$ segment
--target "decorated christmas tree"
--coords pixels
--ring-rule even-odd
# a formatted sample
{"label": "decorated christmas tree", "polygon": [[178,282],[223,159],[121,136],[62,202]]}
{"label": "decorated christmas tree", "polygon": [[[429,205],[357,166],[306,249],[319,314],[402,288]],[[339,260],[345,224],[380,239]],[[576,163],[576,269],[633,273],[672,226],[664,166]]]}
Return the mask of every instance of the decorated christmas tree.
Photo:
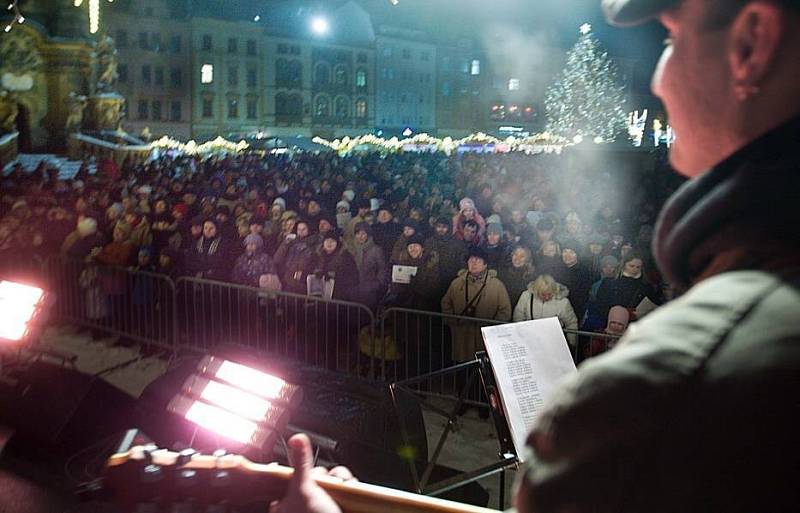
{"label": "decorated christmas tree", "polygon": [[546,96],[547,131],[552,134],[574,139],[587,139],[599,142],[612,142],[620,133],[625,131],[627,116],[624,109],[625,98],[624,89],[619,83],[617,67],[591,32],[591,26],[585,23],[580,29],[581,37],[568,54],[566,66],[553,85],[548,88]]}

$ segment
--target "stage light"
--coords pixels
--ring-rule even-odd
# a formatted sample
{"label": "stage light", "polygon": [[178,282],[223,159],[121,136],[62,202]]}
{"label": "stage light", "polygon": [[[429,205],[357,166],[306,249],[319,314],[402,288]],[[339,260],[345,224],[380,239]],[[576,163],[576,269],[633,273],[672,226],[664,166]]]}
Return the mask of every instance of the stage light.
{"label": "stage light", "polygon": [[311,27],[314,32],[319,35],[323,35],[327,33],[330,29],[328,21],[326,19],[319,17],[313,19],[311,23]]}
{"label": "stage light", "polygon": [[28,285],[4,280],[0,282],[0,341],[10,341],[17,342],[24,339],[29,334],[32,323],[41,309],[45,293],[42,289]]}
{"label": "stage light", "polygon": [[194,373],[187,378],[181,389],[167,405],[168,410],[205,429],[239,443],[269,451],[289,422],[289,408],[301,400],[301,393],[297,386],[286,383],[283,379],[235,362],[212,356],[206,356],[199,362]]}

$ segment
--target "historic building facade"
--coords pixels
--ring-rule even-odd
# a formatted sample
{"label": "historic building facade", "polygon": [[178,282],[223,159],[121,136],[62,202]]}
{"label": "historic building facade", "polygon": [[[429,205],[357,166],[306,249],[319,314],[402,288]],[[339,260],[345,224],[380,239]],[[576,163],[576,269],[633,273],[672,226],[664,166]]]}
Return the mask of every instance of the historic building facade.
{"label": "historic building facade", "polygon": [[376,35],[375,47],[376,91],[376,110],[375,121],[377,129],[389,135],[399,135],[408,130],[415,132],[434,132],[436,128],[436,69],[437,49],[435,44],[427,42],[428,36],[423,32],[392,27],[381,26]]}

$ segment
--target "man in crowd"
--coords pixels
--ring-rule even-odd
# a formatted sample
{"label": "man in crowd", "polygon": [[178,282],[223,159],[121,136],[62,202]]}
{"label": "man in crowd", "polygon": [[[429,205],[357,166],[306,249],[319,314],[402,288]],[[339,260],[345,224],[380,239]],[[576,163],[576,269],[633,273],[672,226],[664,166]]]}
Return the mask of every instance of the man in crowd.
{"label": "man in crowd", "polygon": [[[688,290],[684,296],[630,328],[615,349],[589,362],[555,394],[528,437],[528,451],[515,501],[518,512],[794,512],[800,502],[800,488],[793,479],[800,460],[793,419],[800,413],[800,322],[796,313],[800,310],[800,232],[783,230],[783,226],[798,226],[800,214],[795,205],[800,185],[798,144],[800,133],[800,4],[795,0],[603,0],[610,22],[627,26],[657,17],[671,35],[653,79],[653,90],[663,101],[678,136],[669,156],[676,170],[692,178],[669,201],[659,218],[653,246],[658,264],[670,282]],[[339,509],[311,479],[311,452],[307,437],[289,440],[294,463],[299,468],[284,502],[273,507],[276,512],[333,512]],[[352,477],[339,468],[334,474],[345,480]]]}

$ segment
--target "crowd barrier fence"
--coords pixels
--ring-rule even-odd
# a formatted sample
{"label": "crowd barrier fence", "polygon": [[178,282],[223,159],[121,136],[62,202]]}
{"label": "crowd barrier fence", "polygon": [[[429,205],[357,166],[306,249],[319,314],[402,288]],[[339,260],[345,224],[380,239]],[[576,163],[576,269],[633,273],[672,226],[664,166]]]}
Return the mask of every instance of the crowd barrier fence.
{"label": "crowd barrier fence", "polygon": [[[394,307],[385,309],[377,315],[363,304],[262,289],[198,278],[182,277],[174,281],[163,275],[131,268],[104,266],[56,256],[41,262],[21,258],[3,262],[0,271],[5,276],[34,277],[57,298],[49,315],[56,320],[76,324],[172,351],[186,350],[207,353],[224,344],[234,344],[286,359],[387,383],[414,378],[444,369],[458,362],[453,357],[453,329],[479,337],[479,328],[507,322]],[[413,388],[422,394],[456,398],[467,380],[466,372],[438,376],[416,383]],[[614,341],[618,336],[574,330],[564,330],[565,335],[576,335],[578,343],[570,349],[577,362],[598,341]],[[468,403],[481,404],[485,401],[478,382],[465,396]]]}

